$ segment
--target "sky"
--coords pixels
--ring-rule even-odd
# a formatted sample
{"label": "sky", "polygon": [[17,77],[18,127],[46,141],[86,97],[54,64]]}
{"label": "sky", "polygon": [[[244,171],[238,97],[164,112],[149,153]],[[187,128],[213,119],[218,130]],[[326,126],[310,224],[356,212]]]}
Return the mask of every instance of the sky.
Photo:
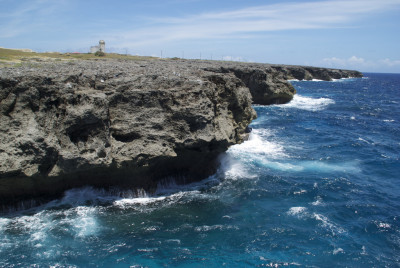
{"label": "sky", "polygon": [[91,45],[97,45],[99,40],[106,40],[106,52],[111,52],[135,55],[242,61],[281,64],[306,65],[337,68],[354,69],[365,72],[383,72],[400,73],[400,0],[295,0],[291,1],[263,0],[102,0],[0,0],[0,47],[13,48],[29,48],[39,52],[49,51],[70,52],[88,52]]}

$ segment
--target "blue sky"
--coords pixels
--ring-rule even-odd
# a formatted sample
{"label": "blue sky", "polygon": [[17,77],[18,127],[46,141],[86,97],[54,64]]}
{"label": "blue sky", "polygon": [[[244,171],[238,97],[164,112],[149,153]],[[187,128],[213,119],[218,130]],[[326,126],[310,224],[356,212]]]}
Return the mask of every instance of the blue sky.
{"label": "blue sky", "polygon": [[0,0],[0,46],[11,48],[29,48],[39,51],[71,51],[88,52],[91,45],[96,45],[100,39],[105,40],[107,50],[112,52],[158,56],[171,57],[234,60],[284,64],[309,65],[327,67],[357,69],[366,72],[400,72],[400,0],[349,0],[345,1],[329,0],[325,1],[307,0],[281,1],[255,0],[144,0],[140,1],[130,0]]}

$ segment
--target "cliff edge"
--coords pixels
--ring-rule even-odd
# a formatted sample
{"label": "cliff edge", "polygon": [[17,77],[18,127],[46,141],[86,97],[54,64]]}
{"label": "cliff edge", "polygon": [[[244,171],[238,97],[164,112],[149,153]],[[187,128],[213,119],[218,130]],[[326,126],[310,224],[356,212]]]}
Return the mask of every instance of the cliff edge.
{"label": "cliff edge", "polygon": [[173,177],[182,183],[202,179],[214,173],[218,167],[218,155],[234,144],[241,143],[248,135],[247,127],[256,116],[252,103],[261,104],[284,103],[290,101],[295,91],[287,79],[328,79],[362,75],[355,72],[308,67],[179,60],[126,61],[122,60],[100,60],[56,63],[44,63],[37,67],[1,68],[0,74],[0,204],[14,203],[21,199],[57,195],[70,188],[88,185],[103,187],[117,186],[122,187],[137,187],[153,190],[162,178]]}

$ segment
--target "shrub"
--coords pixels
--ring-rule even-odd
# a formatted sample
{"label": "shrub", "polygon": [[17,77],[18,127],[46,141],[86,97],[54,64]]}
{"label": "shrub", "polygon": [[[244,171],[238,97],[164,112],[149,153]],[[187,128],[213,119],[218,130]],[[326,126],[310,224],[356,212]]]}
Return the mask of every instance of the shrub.
{"label": "shrub", "polygon": [[96,51],[94,55],[100,57],[106,56],[105,55],[105,53],[101,51],[97,51],[97,53]]}

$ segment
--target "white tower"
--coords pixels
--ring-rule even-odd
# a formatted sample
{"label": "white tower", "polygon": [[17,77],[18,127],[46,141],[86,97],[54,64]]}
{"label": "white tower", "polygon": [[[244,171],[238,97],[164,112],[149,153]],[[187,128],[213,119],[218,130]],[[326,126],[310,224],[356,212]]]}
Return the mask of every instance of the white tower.
{"label": "white tower", "polygon": [[100,52],[104,52],[105,54],[105,41],[104,40],[100,40],[99,43],[99,50]]}

